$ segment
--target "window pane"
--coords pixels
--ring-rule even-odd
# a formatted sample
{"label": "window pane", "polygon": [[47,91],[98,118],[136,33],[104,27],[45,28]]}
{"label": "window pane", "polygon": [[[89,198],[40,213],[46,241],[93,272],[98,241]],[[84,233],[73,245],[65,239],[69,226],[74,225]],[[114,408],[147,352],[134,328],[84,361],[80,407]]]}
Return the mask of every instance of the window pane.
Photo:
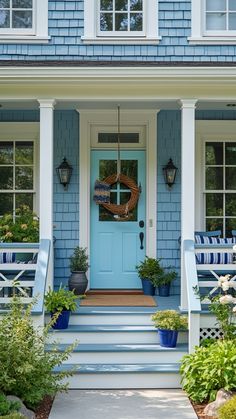
{"label": "window pane", "polygon": [[100,30],[103,31],[112,31],[113,29],[113,17],[112,13],[101,13],[100,16]]}
{"label": "window pane", "polygon": [[1,194],[0,192],[0,216],[1,216],[7,213],[13,213],[13,194]]}
{"label": "window pane", "polygon": [[223,214],[223,194],[214,194],[208,193],[210,194],[206,194],[206,216],[222,216]]}
{"label": "window pane", "polygon": [[206,154],[205,152],[206,165],[222,165],[223,163],[223,143],[219,142],[215,143],[216,142],[208,142],[210,143],[206,143]]}
{"label": "window pane", "polygon": [[9,190],[13,189],[13,167],[0,167],[0,189],[5,190]]}
{"label": "window pane", "polygon": [[229,190],[236,190],[236,167],[227,167],[226,170],[226,189]]}
{"label": "window pane", "polygon": [[209,218],[210,219],[206,219],[206,231],[214,231],[219,230],[223,231],[223,219]]}
{"label": "window pane", "polygon": [[225,30],[226,28],[226,13],[207,13],[206,18],[206,29],[209,30]]}
{"label": "window pane", "polygon": [[[0,164],[13,164],[13,143],[11,142],[1,142],[0,145]],[[1,15],[1,11],[0,13]]]}
{"label": "window pane", "polygon": [[226,165],[236,165],[236,143],[226,143],[225,146],[225,161]]}
{"label": "window pane", "polygon": [[127,31],[128,29],[128,14],[126,13],[116,13],[115,18],[115,30],[118,31]]}
{"label": "window pane", "polygon": [[124,11],[128,10],[128,0],[115,0],[115,10],[118,11]]}
{"label": "window pane", "polygon": [[226,9],[226,0],[206,0],[206,10],[209,11],[225,11]]}
{"label": "window pane", "polygon": [[210,167],[206,168],[206,189],[215,190],[222,190],[223,188],[223,168],[213,167]]}
{"label": "window pane", "polygon": [[[137,183],[138,179],[138,164],[137,160],[122,160],[121,163],[121,173],[131,178]],[[124,188],[127,189],[127,186]]]}
{"label": "window pane", "polygon": [[15,152],[15,163],[18,164],[33,164],[33,143],[31,142],[18,142],[16,143]]}
{"label": "window pane", "polygon": [[33,209],[33,194],[25,193],[18,193],[14,196],[16,196],[15,201],[16,209],[23,205],[27,205],[32,211]]}
{"label": "window pane", "polygon": [[19,190],[20,189],[22,190],[33,189],[33,168],[31,167],[16,167],[15,172],[15,188]]}
{"label": "window pane", "polygon": [[227,194],[225,195],[226,205],[226,216],[236,216],[236,194]]}
{"label": "window pane", "polygon": [[0,8],[9,8],[10,6],[10,0],[0,0]]}
{"label": "window pane", "polygon": [[100,7],[100,9],[105,11],[112,10],[113,10],[113,0],[101,0]]}
{"label": "window pane", "polygon": [[[120,202],[121,204],[125,204],[129,201],[130,197],[130,192],[124,192],[120,193]],[[138,211],[137,210],[138,206],[136,204],[136,207],[128,214],[129,216],[127,220],[128,221],[137,221],[137,216]]]}
{"label": "window pane", "polygon": [[12,27],[15,28],[32,28],[32,12],[30,11],[13,11],[12,14]]}
{"label": "window pane", "polygon": [[[116,221],[113,214],[101,205],[99,205],[99,221]],[[110,198],[110,202],[116,204],[117,204],[117,193],[115,192],[111,192]]]}
{"label": "window pane", "polygon": [[229,16],[229,30],[236,30],[236,13],[230,13]]}
{"label": "window pane", "polygon": [[232,230],[236,230],[236,218],[227,218],[226,221],[226,237],[231,237],[232,235]]}
{"label": "window pane", "polygon": [[142,0],[130,0],[130,10],[133,11],[142,11],[143,9],[143,7]]}
{"label": "window pane", "polygon": [[130,16],[130,30],[133,31],[142,31],[143,29],[143,17],[142,13],[131,13]]}
{"label": "window pane", "polygon": [[229,0],[229,10],[231,10],[236,11],[236,1],[234,0]]}
{"label": "window pane", "polygon": [[32,0],[13,0],[12,3],[12,7],[15,8],[32,8]]}
{"label": "window pane", "polygon": [[116,160],[100,160],[99,165],[99,177],[102,181],[103,180],[107,177],[115,173],[117,173],[117,165]]}
{"label": "window pane", "polygon": [[[98,133],[98,143],[117,143],[118,141],[118,134],[116,133]],[[139,143],[139,133],[120,133],[120,143]]]}

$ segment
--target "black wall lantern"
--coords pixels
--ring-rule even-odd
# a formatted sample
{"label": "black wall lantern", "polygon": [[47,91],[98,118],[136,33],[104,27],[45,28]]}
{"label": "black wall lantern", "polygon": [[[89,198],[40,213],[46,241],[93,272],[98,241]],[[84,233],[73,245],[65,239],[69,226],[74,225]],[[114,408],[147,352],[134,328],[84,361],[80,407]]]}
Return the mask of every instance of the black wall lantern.
{"label": "black wall lantern", "polygon": [[68,184],[69,184],[73,169],[69,164],[66,159],[65,157],[62,162],[56,169],[60,182],[63,185],[65,190],[67,190]]}
{"label": "black wall lantern", "polygon": [[168,186],[170,188],[172,187],[175,182],[176,174],[178,169],[173,163],[172,159],[170,158],[166,166],[164,167],[163,168],[163,174],[165,182]]}

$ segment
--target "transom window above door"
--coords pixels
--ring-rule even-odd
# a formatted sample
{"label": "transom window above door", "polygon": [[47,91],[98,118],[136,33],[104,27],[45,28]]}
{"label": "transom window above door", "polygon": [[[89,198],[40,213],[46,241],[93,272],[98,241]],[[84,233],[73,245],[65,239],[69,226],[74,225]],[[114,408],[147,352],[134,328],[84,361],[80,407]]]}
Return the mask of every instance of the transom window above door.
{"label": "transom window above door", "polygon": [[112,44],[121,43],[156,43],[160,39],[158,36],[158,0],[86,0],[84,3],[84,36],[81,37],[84,42],[89,41],[89,43],[108,43]]}

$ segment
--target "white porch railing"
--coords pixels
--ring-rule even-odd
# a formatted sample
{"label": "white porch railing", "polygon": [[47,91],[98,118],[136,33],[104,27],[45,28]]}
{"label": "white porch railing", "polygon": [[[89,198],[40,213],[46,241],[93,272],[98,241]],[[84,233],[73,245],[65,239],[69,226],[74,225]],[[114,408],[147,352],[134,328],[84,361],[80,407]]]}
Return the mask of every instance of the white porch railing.
{"label": "white porch railing", "polygon": [[185,240],[183,245],[184,247],[184,267],[186,276],[186,280],[188,305],[189,329],[189,353],[194,350],[195,345],[199,345],[200,339],[200,316],[202,309],[202,304],[210,303],[207,301],[201,301],[195,290],[197,287],[200,291],[200,294],[204,294],[203,290],[205,289],[205,294],[213,294],[218,288],[218,280],[220,275],[231,274],[231,282],[235,289],[236,287],[236,264],[196,264],[196,253],[234,253],[233,246],[229,244],[196,244],[191,240]]}
{"label": "white porch railing", "polygon": [[32,309],[32,313],[37,314],[42,314],[43,312],[44,297],[47,278],[49,260],[50,244],[50,240],[43,239],[38,243],[0,243],[0,253],[30,254],[32,260],[27,263],[22,261],[10,263],[0,263],[0,303],[1,311],[5,311],[12,300],[13,293],[16,293],[20,296],[22,303],[29,304],[36,298],[36,302]]}

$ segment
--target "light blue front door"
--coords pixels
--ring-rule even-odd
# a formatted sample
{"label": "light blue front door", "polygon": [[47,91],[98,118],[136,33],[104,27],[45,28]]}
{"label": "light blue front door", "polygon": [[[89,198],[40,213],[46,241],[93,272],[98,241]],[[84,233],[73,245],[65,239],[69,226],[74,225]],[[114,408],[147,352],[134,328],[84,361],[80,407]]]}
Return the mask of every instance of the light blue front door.
{"label": "light blue front door", "polygon": [[[96,179],[104,180],[108,176],[117,172],[117,151],[91,151],[91,248],[90,267],[91,289],[137,289],[141,288],[141,282],[137,275],[135,267],[145,256],[145,232],[146,228],[145,211],[145,187],[146,183],[145,174],[145,151],[125,151],[121,152],[121,173],[126,175],[135,180],[138,185],[141,185],[142,191],[138,203],[136,207],[129,216],[128,221],[119,221],[108,211],[100,205],[96,205],[93,199],[93,195],[94,183]],[[129,199],[130,193],[126,186],[118,183],[113,185],[111,193],[111,202],[121,204],[126,203]],[[142,245],[141,246],[140,232],[144,236]]]}

